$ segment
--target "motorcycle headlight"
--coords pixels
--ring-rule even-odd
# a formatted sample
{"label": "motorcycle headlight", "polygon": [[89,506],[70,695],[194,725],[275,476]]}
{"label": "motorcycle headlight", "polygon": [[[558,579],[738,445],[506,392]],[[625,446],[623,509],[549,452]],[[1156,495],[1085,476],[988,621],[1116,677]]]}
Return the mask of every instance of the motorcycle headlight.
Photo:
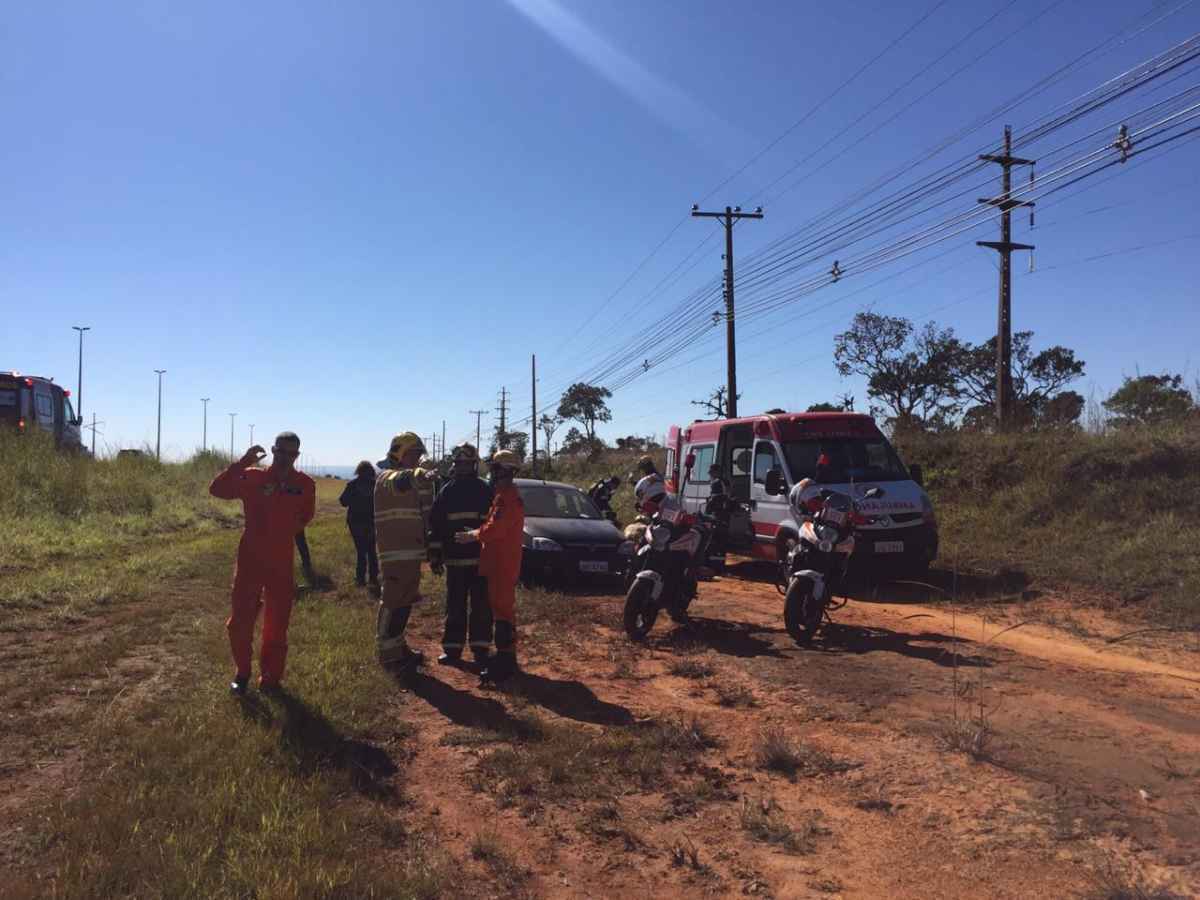
{"label": "motorcycle headlight", "polygon": [[535,551],[562,551],[563,547],[557,542],[551,539],[543,537],[532,537],[531,548]]}
{"label": "motorcycle headlight", "polygon": [[635,549],[634,541],[626,540],[619,545],[617,549],[618,554],[624,556],[633,556]]}

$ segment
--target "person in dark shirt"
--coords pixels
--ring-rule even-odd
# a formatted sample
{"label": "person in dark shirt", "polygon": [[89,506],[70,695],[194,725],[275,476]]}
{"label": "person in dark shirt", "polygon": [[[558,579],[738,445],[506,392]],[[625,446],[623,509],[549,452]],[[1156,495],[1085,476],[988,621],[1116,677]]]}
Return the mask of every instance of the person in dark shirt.
{"label": "person in dark shirt", "polygon": [[365,459],[356,466],[355,478],[348,482],[342,492],[339,501],[347,510],[347,525],[354,543],[357,555],[356,572],[356,584],[363,587],[367,574],[372,585],[378,585],[378,562],[375,538],[374,513],[375,467]]}
{"label": "person in dark shirt", "polygon": [[455,542],[456,533],[477,529],[484,523],[493,500],[493,488],[478,476],[478,452],[473,445],[466,443],[454,449],[452,475],[434,501],[430,515],[429,546],[432,572],[446,575],[446,613],[440,664],[453,665],[462,659],[465,637],[477,664],[485,664],[492,643],[493,623],[486,577],[479,573],[480,544]]}

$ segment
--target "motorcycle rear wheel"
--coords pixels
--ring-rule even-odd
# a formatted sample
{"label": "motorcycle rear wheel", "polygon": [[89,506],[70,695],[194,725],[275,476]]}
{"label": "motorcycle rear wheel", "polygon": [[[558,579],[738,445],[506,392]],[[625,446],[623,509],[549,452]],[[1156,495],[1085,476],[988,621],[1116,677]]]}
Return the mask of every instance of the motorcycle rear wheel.
{"label": "motorcycle rear wheel", "polygon": [[657,618],[659,610],[652,600],[653,585],[648,579],[635,579],[628,590],[623,615],[623,622],[625,630],[630,639],[636,641],[642,641],[652,628]]}
{"label": "motorcycle rear wheel", "polygon": [[799,577],[792,580],[785,597],[784,619],[787,632],[799,645],[809,644],[820,628],[823,620],[825,604],[813,598],[812,583],[807,578]]}

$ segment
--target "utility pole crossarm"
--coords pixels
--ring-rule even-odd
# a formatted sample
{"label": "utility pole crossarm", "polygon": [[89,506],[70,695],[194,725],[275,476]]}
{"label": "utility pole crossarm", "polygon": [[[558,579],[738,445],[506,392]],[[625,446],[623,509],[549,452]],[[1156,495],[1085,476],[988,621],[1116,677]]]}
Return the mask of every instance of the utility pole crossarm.
{"label": "utility pole crossarm", "polygon": [[[737,418],[736,349],[734,309],[733,228],[735,221],[745,218],[763,219],[762,207],[758,207],[752,212],[743,212],[741,207],[725,207],[723,212],[702,211],[694,204],[690,213],[694,217],[721,219],[725,230],[726,245],[725,260],[725,285],[727,357],[727,414],[729,418]],[[714,315],[714,325],[719,318]]]}

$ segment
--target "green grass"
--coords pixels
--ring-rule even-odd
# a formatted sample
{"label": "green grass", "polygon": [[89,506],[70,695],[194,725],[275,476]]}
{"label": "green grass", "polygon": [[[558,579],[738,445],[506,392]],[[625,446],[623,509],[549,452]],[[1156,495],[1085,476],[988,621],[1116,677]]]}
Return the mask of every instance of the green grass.
{"label": "green grass", "polygon": [[1047,432],[1006,435],[965,434],[908,436],[897,443],[906,461],[924,464],[927,486],[938,511],[942,546],[939,567],[965,572],[1014,573],[1019,577],[1004,579],[1019,587],[1023,575],[1094,587],[1127,602],[1141,601],[1150,612],[1167,619],[1193,622],[1200,618],[1200,556],[1193,551],[1200,542],[1200,428],[1194,425],[1118,431],[1100,436],[1082,432]]}
{"label": "green grass", "polygon": [[201,454],[182,464],[159,464],[150,457],[97,460],[55,452],[52,443],[42,435],[19,436],[6,429],[0,435],[0,548],[0,610],[8,627],[28,625],[19,615],[33,613],[70,620],[92,607],[147,596],[161,580],[187,577],[196,570],[196,560],[212,551],[241,522],[239,505],[211,499],[206,486],[226,460],[212,454]]}
{"label": "green grass", "polygon": [[[334,574],[335,588],[320,594],[303,594],[292,616],[286,695],[268,698],[253,690],[243,702],[227,695],[228,648],[223,627],[236,531],[225,535],[226,545],[204,557],[205,569],[172,600],[173,610],[150,605],[97,645],[97,658],[65,651],[57,660],[57,676],[69,681],[143,643],[176,658],[168,677],[146,684],[109,677],[103,686],[106,702],[59,721],[34,716],[30,726],[68,729],[71,743],[79,746],[84,769],[72,775],[69,795],[41,809],[22,872],[41,871],[42,879],[9,881],[6,896],[97,897],[443,897],[456,865],[430,834],[414,829],[404,803],[404,743],[409,735],[396,682],[375,663],[372,605],[350,582],[353,552],[342,522],[330,515],[313,524],[309,536],[319,567]],[[124,696],[141,691],[138,702],[125,702]]]}

